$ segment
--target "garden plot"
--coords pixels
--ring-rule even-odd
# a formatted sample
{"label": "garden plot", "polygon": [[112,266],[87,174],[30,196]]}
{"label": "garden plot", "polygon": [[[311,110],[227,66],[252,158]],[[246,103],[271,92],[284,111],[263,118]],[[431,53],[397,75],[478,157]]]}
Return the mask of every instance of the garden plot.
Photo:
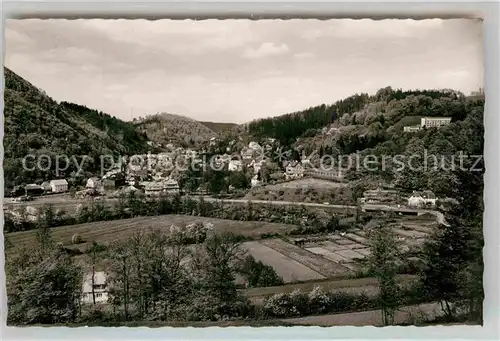
{"label": "garden plot", "polygon": [[341,256],[336,253],[330,251],[320,247],[314,247],[312,248],[307,248],[307,250],[313,253],[317,254],[326,258],[331,261],[339,264],[343,262],[347,262],[349,260]]}
{"label": "garden plot", "polygon": [[354,244],[347,244],[344,246],[348,249],[352,249],[353,250],[366,248],[366,245],[356,243]]}
{"label": "garden plot", "polygon": [[342,263],[342,267],[343,266],[347,268],[352,271],[357,271],[359,267],[359,265],[355,263],[351,262],[346,262],[348,263]]}
{"label": "garden plot", "polygon": [[242,249],[246,250],[257,260],[274,268],[277,273],[283,278],[284,282],[305,281],[310,280],[325,279],[326,277],[319,273],[271,248],[258,242],[246,242],[242,244]]}
{"label": "garden plot", "polygon": [[355,243],[351,240],[346,238],[340,238],[342,239],[335,240],[335,244],[336,243],[340,245],[354,244]]}
{"label": "garden plot", "polygon": [[368,243],[367,239],[356,234],[352,233],[347,233],[345,236],[345,238],[347,238],[356,242],[356,243],[365,245]]}
{"label": "garden plot", "polygon": [[261,243],[287,256],[326,276],[329,277],[346,275],[349,271],[349,270],[318,255],[294,245],[288,243],[280,239],[269,239],[261,241]]}
{"label": "garden plot", "polygon": [[366,257],[370,256],[371,254],[371,250],[368,248],[365,248],[361,249],[356,249],[356,252],[361,254],[365,256]]}
{"label": "garden plot", "polygon": [[341,245],[334,242],[329,241],[325,241],[319,246],[331,252],[335,252],[339,250],[343,250],[348,249],[348,245]]}
{"label": "garden plot", "polygon": [[362,254],[353,250],[346,249],[348,250],[342,250],[335,252],[339,255],[345,258],[350,261],[354,260],[355,259],[362,259],[366,257]]}

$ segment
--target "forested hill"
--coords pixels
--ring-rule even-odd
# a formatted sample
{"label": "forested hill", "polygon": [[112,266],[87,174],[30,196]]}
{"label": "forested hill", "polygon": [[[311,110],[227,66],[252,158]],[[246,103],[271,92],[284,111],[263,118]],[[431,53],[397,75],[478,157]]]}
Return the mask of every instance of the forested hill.
{"label": "forested hill", "polygon": [[[442,98],[446,101],[465,101],[465,96],[458,92],[450,90],[418,90],[404,91],[400,89],[394,90],[390,86],[379,90],[376,94],[371,96],[365,93],[357,94],[328,105],[323,104],[301,111],[280,116],[252,121],[247,126],[248,133],[257,138],[269,137],[278,139],[283,145],[289,145],[295,142],[300,136],[313,136],[318,133],[318,129],[325,127],[347,114],[351,114],[361,111],[370,103],[393,104],[409,97],[417,99],[416,108],[414,102],[412,108],[406,108],[392,118],[408,115],[450,116],[446,108],[437,104]],[[386,125],[397,123],[389,121]],[[385,113],[380,110],[380,114]]]}
{"label": "forested hill", "polygon": [[170,143],[175,146],[190,147],[197,147],[206,143],[213,137],[217,136],[217,133],[211,129],[207,125],[187,117],[168,113],[158,113],[160,114],[151,115],[144,118],[134,121],[137,129],[148,137],[154,143],[163,147]]}
{"label": "forested hill", "polygon": [[[136,131],[133,124],[125,122],[106,114],[78,105],[66,102],[58,103],[47,95],[43,90],[39,89],[9,69],[4,67],[5,88],[4,95],[4,162],[5,186],[10,187],[14,184],[26,183],[39,179],[54,178],[55,155],[81,156],[86,155],[95,159],[99,163],[99,155],[114,154],[131,154],[144,152],[148,149],[146,137]],[[40,155],[45,154],[52,158],[50,171],[45,172],[39,171],[27,171],[23,169],[21,160],[28,154]],[[87,170],[92,171],[97,164],[87,163]],[[68,173],[74,169],[69,168]]]}

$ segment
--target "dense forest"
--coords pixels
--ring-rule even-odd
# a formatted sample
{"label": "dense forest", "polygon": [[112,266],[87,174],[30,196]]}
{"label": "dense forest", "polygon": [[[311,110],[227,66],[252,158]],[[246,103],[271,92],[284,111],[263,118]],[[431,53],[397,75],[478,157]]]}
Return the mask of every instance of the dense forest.
{"label": "dense forest", "polygon": [[407,108],[399,113],[401,117],[408,115],[419,115],[436,116],[445,115],[448,108],[440,107],[439,110],[431,106],[434,100],[440,100],[445,98],[451,101],[464,100],[465,96],[458,92],[451,90],[414,90],[404,91],[400,89],[393,90],[390,86],[379,90],[376,94],[371,96],[364,93],[354,95],[338,101],[331,105],[324,104],[306,109],[302,111],[274,117],[253,121],[248,124],[248,132],[252,135],[258,138],[267,137],[278,139],[282,145],[289,145],[294,143],[296,139],[302,136],[310,136],[315,135],[316,130],[320,129],[333,123],[345,115],[350,115],[363,110],[369,103],[383,103],[387,105],[392,102],[394,104],[409,97],[425,99],[416,104],[419,110],[412,111],[416,106]]}
{"label": "dense forest", "polygon": [[[65,102],[59,104],[43,92],[7,68],[4,68],[5,80],[4,98],[5,102],[4,117],[4,162],[5,188],[18,184],[33,182],[38,179],[45,179],[56,178],[55,169],[55,155],[65,155],[70,158],[75,156],[80,164],[83,156],[87,156],[84,166],[84,170],[92,173],[96,171],[100,164],[99,155],[115,155],[141,153],[147,150],[146,136],[136,131],[133,125],[98,111],[89,109],[83,106]],[[29,171],[23,169],[22,159],[29,154],[37,156],[48,155],[49,159],[45,159],[41,166],[48,171],[37,170]],[[76,169],[73,162],[62,176],[68,176]]]}

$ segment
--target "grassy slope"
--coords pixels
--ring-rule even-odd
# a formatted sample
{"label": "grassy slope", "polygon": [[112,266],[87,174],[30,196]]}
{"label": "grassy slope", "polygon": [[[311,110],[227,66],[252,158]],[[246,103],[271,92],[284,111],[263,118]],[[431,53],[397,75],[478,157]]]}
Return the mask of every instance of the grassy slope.
{"label": "grassy slope", "polygon": [[[84,241],[94,240],[99,243],[107,243],[114,240],[118,240],[126,238],[139,229],[158,228],[163,228],[168,229],[172,224],[176,225],[187,224],[198,221],[204,221],[213,223],[216,231],[224,232],[225,231],[256,238],[263,234],[284,232],[294,227],[293,226],[284,224],[250,221],[237,221],[181,215],[166,215],[162,216],[133,218],[128,219],[109,221],[88,223],[54,228],[51,230],[54,242],[61,242],[65,245],[70,245],[72,236],[76,233],[80,234]],[[30,244],[35,242],[36,234],[35,230],[5,234],[12,244],[17,246],[7,252],[16,252],[21,246]],[[81,250],[85,247],[85,243],[78,246]]]}

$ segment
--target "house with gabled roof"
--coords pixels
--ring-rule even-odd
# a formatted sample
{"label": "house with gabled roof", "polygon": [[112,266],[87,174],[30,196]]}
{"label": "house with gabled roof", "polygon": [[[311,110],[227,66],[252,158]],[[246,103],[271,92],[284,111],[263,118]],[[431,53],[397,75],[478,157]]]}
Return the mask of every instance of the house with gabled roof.
{"label": "house with gabled roof", "polygon": [[60,193],[68,191],[68,183],[66,179],[57,179],[55,180],[51,180],[50,183],[51,188],[53,193]]}

